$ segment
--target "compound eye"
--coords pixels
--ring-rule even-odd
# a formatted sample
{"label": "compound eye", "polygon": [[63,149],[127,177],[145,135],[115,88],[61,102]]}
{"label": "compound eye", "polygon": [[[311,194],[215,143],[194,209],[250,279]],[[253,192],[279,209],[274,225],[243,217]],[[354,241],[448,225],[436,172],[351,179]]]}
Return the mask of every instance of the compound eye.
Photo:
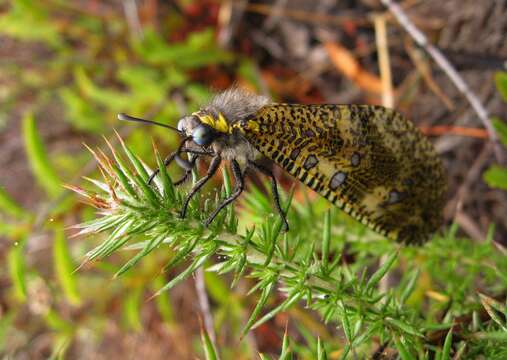
{"label": "compound eye", "polygon": [[202,146],[206,146],[210,144],[213,140],[214,136],[214,132],[213,129],[208,126],[202,124],[194,128],[192,134],[192,138],[195,143]]}

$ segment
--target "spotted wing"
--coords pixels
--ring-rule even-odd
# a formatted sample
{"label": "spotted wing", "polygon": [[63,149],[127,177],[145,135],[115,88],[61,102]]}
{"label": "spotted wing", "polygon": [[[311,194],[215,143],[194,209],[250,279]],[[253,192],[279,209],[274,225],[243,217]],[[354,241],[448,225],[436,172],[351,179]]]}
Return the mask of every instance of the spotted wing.
{"label": "spotted wing", "polygon": [[412,243],[422,243],[441,223],[446,185],[443,167],[431,144],[413,125],[394,110],[377,106],[361,105],[320,105],[270,104],[259,110],[253,118],[237,125],[249,142],[261,153],[275,162],[308,186],[316,191],[350,215],[379,233],[401,242]]}

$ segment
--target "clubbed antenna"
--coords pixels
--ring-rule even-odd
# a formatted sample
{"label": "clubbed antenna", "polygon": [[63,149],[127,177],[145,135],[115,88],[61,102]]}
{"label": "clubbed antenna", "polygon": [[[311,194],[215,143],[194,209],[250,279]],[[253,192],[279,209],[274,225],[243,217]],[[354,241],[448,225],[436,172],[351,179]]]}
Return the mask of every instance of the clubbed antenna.
{"label": "clubbed antenna", "polygon": [[119,113],[117,117],[119,121],[123,121],[138,122],[152,125],[156,125],[170,129],[174,131],[175,131],[181,135],[184,135],[183,132],[172,126],[158,122],[153,121],[135,117],[123,113]]}

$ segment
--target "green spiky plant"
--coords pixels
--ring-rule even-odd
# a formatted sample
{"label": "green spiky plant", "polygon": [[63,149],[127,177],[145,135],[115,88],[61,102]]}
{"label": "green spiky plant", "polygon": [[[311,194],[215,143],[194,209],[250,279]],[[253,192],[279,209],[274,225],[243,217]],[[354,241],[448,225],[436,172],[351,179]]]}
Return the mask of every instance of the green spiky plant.
{"label": "green spiky plant", "polygon": [[[291,232],[281,233],[281,219],[240,225],[237,212],[230,207],[219,215],[208,229],[201,225],[220,200],[232,191],[227,171],[223,171],[223,187],[216,195],[206,195],[203,202],[197,197],[191,202],[187,217],[181,220],[178,215],[187,189],[173,187],[170,175],[157,151],[155,155],[160,172],[152,187],[146,184],[151,170],[120,140],[122,147],[121,153],[110,146],[112,159],[100,151],[93,151],[104,177],[103,181],[89,179],[98,190],[94,192],[75,187],[71,188],[84,196],[90,204],[99,209],[100,217],[80,225],[79,235],[104,233],[108,235],[101,244],[87,254],[86,262],[105,258],[124,247],[138,252],[116,272],[116,277],[124,274],[153,251],[171,252],[170,260],[161,268],[165,283],[155,292],[154,297],[170,290],[201,267],[219,274],[232,273],[232,288],[245,276],[253,280],[249,293],[256,293],[257,302],[238,339],[283,312],[300,305],[317,312],[322,322],[334,328],[341,358],[370,356],[376,350],[385,351],[391,349],[403,359],[436,357],[448,360],[452,354],[478,351],[490,354],[507,354],[506,301],[498,301],[477,291],[503,296],[507,287],[507,263],[503,255],[492,247],[492,228],[485,244],[478,244],[457,237],[455,226],[423,247],[402,248],[352,223],[337,211],[325,210],[326,204],[317,202],[291,203],[292,195],[286,196],[285,207],[290,208]],[[261,219],[271,212],[269,201],[257,190],[253,190],[245,199],[239,216],[247,214],[250,219]],[[380,284],[389,272],[397,279],[392,286],[382,290]],[[270,299],[278,291],[284,300],[270,306]],[[163,275],[170,269],[178,269],[177,275],[168,279]],[[476,321],[486,315],[490,320]],[[217,262],[213,255],[221,255]]]}

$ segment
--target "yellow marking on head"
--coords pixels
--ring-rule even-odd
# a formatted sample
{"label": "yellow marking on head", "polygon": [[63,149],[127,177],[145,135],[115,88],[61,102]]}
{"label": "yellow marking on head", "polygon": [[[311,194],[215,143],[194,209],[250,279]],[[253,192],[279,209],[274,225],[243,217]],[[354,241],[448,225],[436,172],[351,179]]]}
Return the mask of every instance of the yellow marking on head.
{"label": "yellow marking on head", "polygon": [[225,118],[221,113],[219,113],[218,118],[216,118],[209,114],[203,114],[199,112],[198,112],[193,114],[193,115],[197,116],[202,123],[205,124],[209,126],[215,130],[222,133],[230,133],[231,131],[230,127]]}

